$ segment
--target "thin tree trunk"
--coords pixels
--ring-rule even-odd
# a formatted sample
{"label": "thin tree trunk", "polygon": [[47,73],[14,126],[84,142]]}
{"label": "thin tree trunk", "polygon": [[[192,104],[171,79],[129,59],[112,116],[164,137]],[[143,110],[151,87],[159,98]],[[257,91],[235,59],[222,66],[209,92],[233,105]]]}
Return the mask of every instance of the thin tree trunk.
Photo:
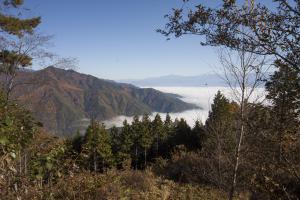
{"label": "thin tree trunk", "polygon": [[104,164],[104,159],[102,157],[102,171],[104,172],[105,171]]}
{"label": "thin tree trunk", "polygon": [[239,142],[236,150],[236,156],[234,169],[233,174],[231,189],[229,195],[229,200],[232,200],[234,196],[235,188],[236,190],[237,180],[237,173],[240,162],[239,163],[240,159],[240,152],[243,138],[244,132],[244,126],[242,125],[240,134],[239,138]]}
{"label": "thin tree trunk", "polygon": [[232,181],[231,187],[229,195],[229,200],[231,200],[233,199],[236,188],[237,182],[237,175],[240,162],[240,153],[243,140],[244,132],[244,122],[245,108],[245,104],[246,82],[245,84],[246,80],[245,57],[245,52],[243,51],[241,56],[241,66],[243,70],[241,85],[241,92],[240,111],[240,119],[241,124],[238,142],[238,144],[236,148],[235,157],[235,165],[234,165]]}
{"label": "thin tree trunk", "polygon": [[144,165],[146,169],[147,163],[147,151],[145,147],[144,152]]}
{"label": "thin tree trunk", "polygon": [[159,137],[157,132],[157,137],[156,150],[156,156],[158,156],[159,144]]}
{"label": "thin tree trunk", "polygon": [[19,174],[21,177],[22,171],[22,154],[20,150],[19,153],[19,157],[20,155],[19,163],[20,161],[19,166]]}
{"label": "thin tree trunk", "polygon": [[221,180],[221,146],[219,136],[218,137],[218,172],[219,186],[220,187],[222,181]]}
{"label": "thin tree trunk", "polygon": [[135,170],[137,170],[137,164],[138,158],[138,154],[137,145],[135,148]]}
{"label": "thin tree trunk", "polygon": [[25,152],[24,161],[24,174],[26,177],[27,173],[27,152]]}
{"label": "thin tree trunk", "polygon": [[96,154],[94,151],[93,161],[94,159],[94,170],[96,173],[97,169],[97,165]]}
{"label": "thin tree trunk", "polygon": [[9,77],[7,81],[8,81],[6,88],[6,101],[8,101],[13,88],[14,80],[16,76],[16,73],[12,74],[10,78]]}
{"label": "thin tree trunk", "polygon": [[278,162],[281,163],[282,163],[282,158],[283,150],[282,146],[283,138],[284,124],[285,120],[284,118],[285,112],[284,108],[286,96],[284,95],[282,99],[281,105],[283,105],[280,108],[280,118],[279,116],[280,123],[278,133],[279,146],[278,149]]}

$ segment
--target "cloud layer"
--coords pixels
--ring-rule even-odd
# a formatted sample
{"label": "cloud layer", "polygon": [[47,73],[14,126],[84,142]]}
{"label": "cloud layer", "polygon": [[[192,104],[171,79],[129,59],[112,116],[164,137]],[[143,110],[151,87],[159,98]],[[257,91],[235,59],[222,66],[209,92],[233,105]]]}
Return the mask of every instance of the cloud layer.
{"label": "cloud layer", "polygon": [[[171,118],[174,120],[177,118],[184,118],[191,127],[195,126],[194,125],[196,120],[200,120],[204,123],[208,116],[209,111],[215,95],[219,89],[227,98],[233,100],[238,101],[238,97],[227,87],[153,87],[153,88],[163,92],[176,94],[180,95],[182,100],[186,102],[195,104],[200,106],[203,109],[197,109],[189,110],[179,113],[170,113]],[[118,116],[112,119],[104,121],[102,122],[108,127],[116,126],[120,127],[125,119],[130,123],[132,122],[132,117],[126,116]],[[264,97],[264,88],[259,88],[254,92],[252,96],[251,101],[262,101]],[[166,113],[159,113],[164,120],[166,116]],[[157,113],[155,112],[151,114],[150,118],[153,119]]]}

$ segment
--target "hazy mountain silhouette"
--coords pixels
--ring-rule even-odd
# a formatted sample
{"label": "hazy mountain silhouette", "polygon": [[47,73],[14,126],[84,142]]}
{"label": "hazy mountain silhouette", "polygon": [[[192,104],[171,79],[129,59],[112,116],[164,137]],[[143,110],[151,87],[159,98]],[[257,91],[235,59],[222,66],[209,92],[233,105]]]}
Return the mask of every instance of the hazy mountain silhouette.
{"label": "hazy mountain silhouette", "polygon": [[183,86],[190,87],[211,86],[226,86],[225,82],[217,75],[215,74],[202,74],[204,75],[192,76],[186,76],[172,75],[142,79],[132,79],[120,80],[120,82],[129,83],[134,85],[143,87],[144,86],[157,86],[155,87],[162,86],[180,86],[185,87]]}

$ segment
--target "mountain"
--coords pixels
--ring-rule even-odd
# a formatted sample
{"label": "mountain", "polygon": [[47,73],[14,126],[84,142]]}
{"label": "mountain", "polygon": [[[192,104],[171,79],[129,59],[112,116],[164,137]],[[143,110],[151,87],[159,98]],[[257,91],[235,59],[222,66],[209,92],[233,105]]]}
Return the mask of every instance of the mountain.
{"label": "mountain", "polygon": [[[191,76],[169,75],[165,76],[148,78],[142,79],[129,79],[119,80],[119,82],[131,84],[141,87],[150,87],[148,86],[155,87],[201,87],[205,86],[212,87],[227,87],[228,85],[227,83],[220,75],[216,74],[201,74],[203,75]],[[248,75],[248,80],[251,84],[252,83],[256,80],[256,75],[255,73],[251,73],[249,74]],[[272,75],[272,71],[266,71],[268,72],[264,72],[263,80],[269,80],[271,73]],[[230,79],[232,83],[236,82],[234,77],[227,77]]]}
{"label": "mountain", "polygon": [[74,133],[77,129],[82,130],[89,123],[90,119],[106,120],[119,115],[124,115],[131,116],[135,114],[140,114],[154,112],[180,112],[186,110],[195,108],[197,106],[181,101],[176,95],[163,93],[150,88],[139,88],[129,84],[119,83],[113,81],[101,79],[92,76],[79,73],[72,70],[66,70],[49,67],[45,69],[37,71],[24,71],[19,73],[15,82],[18,85],[13,92],[12,96],[28,109],[32,111],[35,118],[42,122],[46,129],[58,135],[68,135]]}
{"label": "mountain", "polygon": [[142,79],[134,79],[120,80],[120,82],[133,84],[134,85],[143,87],[146,86],[151,86],[155,87],[164,86],[185,87],[189,87],[210,86],[226,86],[225,82],[217,75],[215,74],[202,74],[204,75],[192,76],[186,76],[172,75],[157,77]]}

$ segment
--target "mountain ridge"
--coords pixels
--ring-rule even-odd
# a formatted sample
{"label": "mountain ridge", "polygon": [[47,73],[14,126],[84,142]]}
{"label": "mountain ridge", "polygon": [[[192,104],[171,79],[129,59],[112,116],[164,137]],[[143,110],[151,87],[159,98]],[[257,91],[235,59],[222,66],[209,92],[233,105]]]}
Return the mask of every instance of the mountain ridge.
{"label": "mountain ridge", "polygon": [[[130,84],[141,87],[228,87],[228,84],[226,80],[221,75],[210,73],[206,73],[206,74],[190,76],[174,75],[169,75],[156,77],[152,77],[143,79],[127,79],[119,80],[119,82]],[[248,75],[248,80],[250,83],[254,83],[256,79],[256,74],[253,72]],[[263,80],[259,81],[268,80],[270,77],[271,73],[270,71],[266,71],[263,76]],[[233,83],[235,82],[235,77],[231,76],[228,76],[229,80]]]}
{"label": "mountain ridge", "polygon": [[34,71],[19,72],[15,83],[18,85],[13,92],[12,96],[28,109],[32,111],[34,116],[43,123],[46,129],[58,135],[68,135],[72,134],[78,129],[83,129],[90,119],[103,120],[107,120],[116,116],[121,115],[131,116],[137,114],[156,112],[180,112],[198,107],[184,102],[178,98],[178,95],[163,93],[151,88],[140,88],[130,84],[124,83],[120,83],[110,80],[100,79],[91,75],[82,74],[72,70],[65,70],[52,67],[49,67],[42,70]]}
{"label": "mountain ridge", "polygon": [[146,86],[159,87],[178,87],[176,86],[183,87],[190,87],[211,86],[226,86],[225,82],[216,74],[212,74],[208,73],[207,74],[197,75],[192,76],[172,75],[168,75],[156,77],[151,77],[143,79],[127,79],[119,80],[119,82],[127,83],[142,87]]}

